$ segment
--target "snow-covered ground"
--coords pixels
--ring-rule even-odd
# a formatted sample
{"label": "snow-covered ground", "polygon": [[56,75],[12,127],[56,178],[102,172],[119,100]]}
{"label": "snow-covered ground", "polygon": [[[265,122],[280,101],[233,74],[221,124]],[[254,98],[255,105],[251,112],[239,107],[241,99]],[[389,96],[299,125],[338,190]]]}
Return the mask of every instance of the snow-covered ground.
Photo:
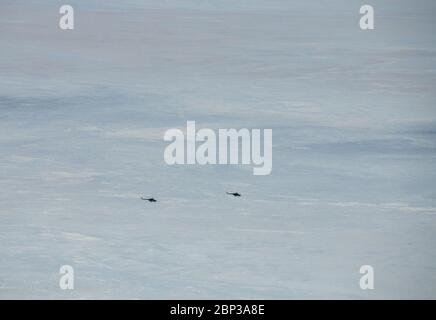
{"label": "snow-covered ground", "polygon": [[[75,31],[59,30],[59,1],[0,0],[0,298],[271,298],[290,299],[313,298],[436,298],[436,79],[435,2],[428,0],[402,1],[175,0],[125,1],[69,0],[75,11]],[[253,176],[251,166],[167,166],[163,159],[165,129],[185,126],[187,120],[195,120],[199,126],[213,128],[273,128],[273,170],[270,176]],[[375,31],[362,31],[359,27],[359,7],[367,3],[375,6]],[[73,265],[75,273],[75,290],[64,291],[59,288],[59,266]],[[375,270],[375,290],[361,290],[359,267],[370,264]],[[138,199],[141,194],[159,199],[153,204]],[[228,190],[241,192],[241,199],[225,195]]]}

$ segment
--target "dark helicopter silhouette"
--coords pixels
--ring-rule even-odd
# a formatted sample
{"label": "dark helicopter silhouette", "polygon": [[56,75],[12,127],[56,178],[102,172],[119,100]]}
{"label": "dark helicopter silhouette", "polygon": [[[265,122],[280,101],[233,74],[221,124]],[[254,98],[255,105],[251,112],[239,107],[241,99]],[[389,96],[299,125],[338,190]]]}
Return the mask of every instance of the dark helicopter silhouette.
{"label": "dark helicopter silhouette", "polygon": [[141,197],[141,200],[152,202],[157,202],[157,200],[153,198],[147,198]]}
{"label": "dark helicopter silhouette", "polygon": [[226,194],[235,196],[236,197],[241,197],[241,194],[240,194],[236,192],[226,192]]}

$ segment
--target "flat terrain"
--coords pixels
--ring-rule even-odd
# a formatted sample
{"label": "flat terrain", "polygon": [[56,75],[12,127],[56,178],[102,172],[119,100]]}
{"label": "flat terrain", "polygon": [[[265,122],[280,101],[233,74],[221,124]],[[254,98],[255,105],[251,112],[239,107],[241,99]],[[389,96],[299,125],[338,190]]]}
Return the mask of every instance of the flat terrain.
{"label": "flat terrain", "polygon": [[[268,298],[290,299],[313,298],[436,298],[436,93],[435,5],[433,1],[308,1],[227,1],[130,1],[68,1],[75,8],[75,31],[64,31],[59,28],[59,1],[1,0],[0,13],[0,298]],[[195,120],[198,126],[212,128],[273,128],[273,168],[270,176],[253,176],[251,166],[168,166],[163,159],[165,129],[186,126],[186,120]],[[377,29],[363,32],[359,27],[359,7],[366,3],[375,5]],[[67,292],[58,288],[60,265],[73,265],[75,273],[75,289]],[[360,265],[373,265],[375,272],[375,291],[359,289]],[[157,203],[141,201],[139,196],[156,197]],[[225,191],[240,191],[241,198],[225,195]]]}

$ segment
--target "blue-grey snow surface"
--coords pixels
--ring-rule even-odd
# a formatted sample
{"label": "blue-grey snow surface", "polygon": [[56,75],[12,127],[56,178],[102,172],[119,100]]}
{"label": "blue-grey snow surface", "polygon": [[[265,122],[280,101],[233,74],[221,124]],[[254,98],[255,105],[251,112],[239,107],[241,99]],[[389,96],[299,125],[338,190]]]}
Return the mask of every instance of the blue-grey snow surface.
{"label": "blue-grey snow surface", "polygon": [[[75,30],[65,31],[58,27],[60,1],[0,0],[0,298],[127,298],[270,298],[289,299],[320,298],[436,298],[436,18],[436,3],[430,0],[332,1],[246,0],[129,0],[125,1],[68,0],[75,10]],[[251,166],[168,166],[163,160],[165,130],[186,126],[186,120],[195,120],[198,126],[212,128],[273,128],[273,168],[270,176],[253,176]],[[375,7],[375,30],[363,31],[359,29],[359,7],[367,2]],[[370,264],[375,270],[375,290],[361,290],[359,267]],[[75,290],[60,290],[60,265],[74,266]],[[141,195],[157,197],[157,204],[138,200]],[[242,198],[229,197],[224,191],[239,191]]]}

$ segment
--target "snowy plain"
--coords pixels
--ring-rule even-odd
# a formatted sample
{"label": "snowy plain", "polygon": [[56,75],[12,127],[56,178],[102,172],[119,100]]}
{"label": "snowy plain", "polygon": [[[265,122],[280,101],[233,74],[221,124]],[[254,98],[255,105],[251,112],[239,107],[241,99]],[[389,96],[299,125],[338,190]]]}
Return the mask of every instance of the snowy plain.
{"label": "snowy plain", "polygon": [[[436,298],[436,74],[435,3],[431,1],[346,1],[214,0],[122,1],[68,0],[75,10],[75,31],[62,31],[58,26],[60,1],[0,0],[0,299],[23,298],[89,299],[94,298],[155,299],[190,298],[295,299],[315,298],[368,299],[391,298]],[[273,128],[273,168],[270,176],[253,176],[251,166],[168,166],[163,159],[165,129],[185,126],[187,120],[195,120],[199,126],[211,128]],[[376,30],[359,30],[359,7],[367,3],[375,6]],[[65,291],[58,288],[60,265],[73,265],[75,273],[75,290]],[[375,290],[359,289],[359,267],[372,264],[375,271]],[[139,200],[141,194],[159,199],[155,204]],[[242,192],[241,199],[225,195],[228,190]]]}

